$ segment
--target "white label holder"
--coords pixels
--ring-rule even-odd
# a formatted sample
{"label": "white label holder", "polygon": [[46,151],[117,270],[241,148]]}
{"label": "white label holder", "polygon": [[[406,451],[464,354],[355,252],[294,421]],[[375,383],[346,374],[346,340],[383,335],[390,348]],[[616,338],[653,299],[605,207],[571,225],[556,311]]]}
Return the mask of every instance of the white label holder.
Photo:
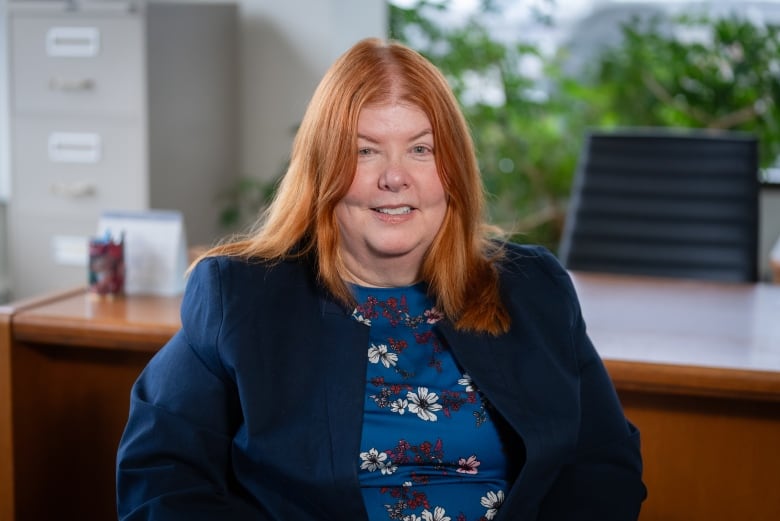
{"label": "white label holder", "polygon": [[51,162],[74,163],[96,163],[100,161],[101,157],[102,144],[100,135],[95,133],[54,132],[49,135],[48,142],[48,156]]}
{"label": "white label holder", "polygon": [[53,57],[94,57],[100,52],[100,30],[94,27],[52,27],[47,31],[45,44],[47,55]]}

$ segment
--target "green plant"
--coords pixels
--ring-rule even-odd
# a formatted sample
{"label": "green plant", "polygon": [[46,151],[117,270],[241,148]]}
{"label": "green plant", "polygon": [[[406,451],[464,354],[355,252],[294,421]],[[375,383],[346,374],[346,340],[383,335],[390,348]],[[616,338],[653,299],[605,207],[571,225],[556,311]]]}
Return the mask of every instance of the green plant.
{"label": "green plant", "polygon": [[[761,140],[761,165],[772,165],[780,152],[780,117],[776,100],[780,99],[780,43],[777,26],[756,24],[735,15],[719,18],[688,16],[670,18],[634,19],[622,27],[622,42],[599,53],[589,70],[577,71],[577,77],[563,73],[568,50],[562,47],[555,55],[543,55],[535,45],[526,42],[506,43],[493,38],[480,12],[471,16],[461,25],[451,28],[435,22],[451,3],[421,0],[408,9],[390,4],[390,36],[415,48],[437,65],[449,80],[471,126],[485,184],[490,196],[490,216],[494,222],[517,232],[516,240],[538,242],[555,250],[559,240],[572,179],[587,129],[595,127],[642,126],[704,127],[754,132]],[[532,59],[542,64],[543,78],[527,76],[522,65]],[[488,83],[497,94],[488,100],[473,96],[477,83]],[[485,0],[482,11],[496,13],[498,4]],[[541,22],[551,23],[550,16],[543,16]]]}
{"label": "green plant", "polygon": [[623,26],[623,44],[604,51],[596,67],[592,81],[610,100],[601,119],[617,124],[688,127],[750,131],[760,137],[761,164],[768,167],[780,156],[780,108],[777,103],[780,98],[780,30],[779,26],[758,24],[736,15],[716,19],[705,15],[684,15],[670,19],[655,17],[643,19],[636,18]]}
{"label": "green plant", "polygon": [[217,201],[221,208],[219,215],[219,226],[225,230],[233,232],[243,231],[255,222],[272,198],[276,188],[277,180],[266,181],[250,177],[244,176],[239,178],[227,189],[218,195]]}

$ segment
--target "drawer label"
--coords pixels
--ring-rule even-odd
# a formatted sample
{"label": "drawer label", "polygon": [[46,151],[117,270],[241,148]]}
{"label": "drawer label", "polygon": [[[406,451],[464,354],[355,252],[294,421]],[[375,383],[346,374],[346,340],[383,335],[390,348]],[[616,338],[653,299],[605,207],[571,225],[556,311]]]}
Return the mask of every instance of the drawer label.
{"label": "drawer label", "polygon": [[46,34],[46,49],[47,55],[54,57],[94,57],[99,53],[100,47],[100,31],[94,27],[51,27]]}
{"label": "drawer label", "polygon": [[74,266],[87,266],[88,254],[88,237],[84,236],[62,235],[56,235],[51,238],[51,248],[54,261],[59,265]]}
{"label": "drawer label", "polygon": [[48,154],[50,161],[54,162],[77,163],[96,163],[100,161],[101,157],[101,138],[99,134],[93,133],[54,132],[49,135],[48,142]]}

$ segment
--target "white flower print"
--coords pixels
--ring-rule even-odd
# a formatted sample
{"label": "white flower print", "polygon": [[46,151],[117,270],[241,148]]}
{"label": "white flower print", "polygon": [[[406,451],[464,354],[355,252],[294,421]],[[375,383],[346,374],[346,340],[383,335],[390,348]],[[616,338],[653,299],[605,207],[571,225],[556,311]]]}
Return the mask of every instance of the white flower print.
{"label": "white flower print", "polygon": [[422,521],[422,518],[414,514],[410,514],[412,515],[403,516],[402,521]]}
{"label": "white flower print", "polygon": [[425,521],[451,521],[451,518],[445,514],[445,510],[441,507],[435,507],[434,512],[432,513],[426,509],[422,513],[422,519]]}
{"label": "white flower print", "polygon": [[473,384],[471,377],[467,374],[464,373],[460,379],[458,380],[458,384],[465,387],[465,392],[473,392],[476,390]]}
{"label": "white flower print", "polygon": [[418,387],[417,393],[411,392],[407,393],[407,398],[410,402],[408,406],[409,411],[416,414],[421,419],[425,421],[437,421],[437,416],[433,413],[442,409],[442,405],[437,403],[439,396],[435,393],[429,393],[428,387]]}
{"label": "white flower print", "polygon": [[381,362],[387,368],[395,366],[399,356],[396,353],[388,352],[388,347],[384,344],[376,345],[371,343],[371,346],[368,350],[368,357],[370,362],[375,364]]}
{"label": "white flower print", "polygon": [[391,411],[402,415],[405,413],[407,405],[408,405],[408,401],[404,399],[397,399],[391,403]]}
{"label": "white flower print", "polygon": [[368,326],[371,326],[371,320],[358,313],[357,309],[356,308],[353,312],[352,317],[359,322]]}
{"label": "white flower print", "polygon": [[382,475],[390,475],[394,473],[398,468],[398,465],[396,464],[391,461],[384,463],[383,464],[380,469]]}
{"label": "white flower print", "polygon": [[361,465],[361,469],[371,472],[385,468],[385,462],[387,458],[387,453],[381,452],[374,448],[370,448],[368,452],[361,452],[360,457],[362,461]]}
{"label": "white flower print", "polygon": [[504,492],[499,490],[497,493],[491,491],[481,498],[481,505],[488,509],[485,514],[485,516],[488,520],[492,520],[496,515],[504,500]]}

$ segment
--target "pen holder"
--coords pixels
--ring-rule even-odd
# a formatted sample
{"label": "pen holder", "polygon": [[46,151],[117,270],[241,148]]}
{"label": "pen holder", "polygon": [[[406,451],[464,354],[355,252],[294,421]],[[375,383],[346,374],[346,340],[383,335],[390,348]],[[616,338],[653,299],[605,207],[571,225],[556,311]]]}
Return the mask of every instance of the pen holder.
{"label": "pen holder", "polygon": [[90,291],[94,294],[102,296],[115,296],[124,293],[125,272],[124,253],[124,239],[117,242],[108,237],[103,238],[91,238],[89,242],[89,274],[88,279]]}

